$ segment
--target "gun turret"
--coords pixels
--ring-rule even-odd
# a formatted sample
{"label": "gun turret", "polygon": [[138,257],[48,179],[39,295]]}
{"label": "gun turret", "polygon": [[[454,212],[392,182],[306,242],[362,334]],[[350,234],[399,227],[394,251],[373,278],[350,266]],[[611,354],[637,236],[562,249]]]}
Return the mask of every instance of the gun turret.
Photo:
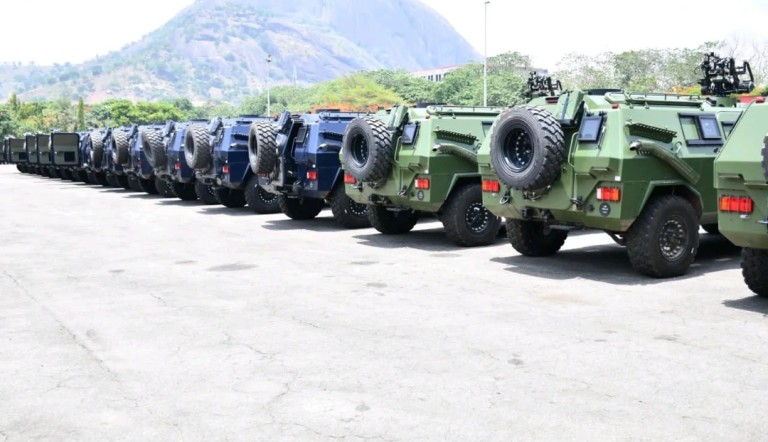
{"label": "gun turret", "polygon": [[704,95],[725,96],[738,93],[750,93],[755,87],[753,75],[749,63],[745,60],[741,66],[737,66],[734,58],[721,58],[713,52],[704,54],[704,59],[698,69],[703,74],[704,78],[699,81]]}
{"label": "gun turret", "polygon": [[526,92],[526,96],[529,100],[535,97],[552,96],[559,95],[563,90],[561,82],[559,80],[553,81],[550,76],[538,75],[537,72],[531,72],[528,81],[528,91]]}

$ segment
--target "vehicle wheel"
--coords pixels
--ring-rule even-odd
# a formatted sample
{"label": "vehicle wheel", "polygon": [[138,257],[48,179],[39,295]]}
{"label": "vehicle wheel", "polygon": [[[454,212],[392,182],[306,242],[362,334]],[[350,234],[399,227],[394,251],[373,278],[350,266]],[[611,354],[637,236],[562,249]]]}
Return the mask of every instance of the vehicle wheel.
{"label": "vehicle wheel", "polygon": [[19,172],[24,173],[26,172],[21,164],[17,164],[16,167]]}
{"label": "vehicle wheel", "polygon": [[290,198],[285,195],[278,195],[278,201],[280,209],[285,215],[294,220],[310,220],[317,217],[324,207],[324,202],[322,199],[312,198]]}
{"label": "vehicle wheel", "polygon": [[195,189],[198,199],[207,205],[214,205],[218,204],[218,202],[215,195],[213,186],[207,185],[199,181],[195,183]]}
{"label": "vehicle wheel", "polygon": [[415,227],[419,217],[419,213],[412,210],[397,211],[389,210],[385,206],[379,205],[368,204],[367,209],[369,221],[374,228],[381,233],[389,235],[394,235],[408,233]]}
{"label": "vehicle wheel", "polygon": [[106,182],[108,187],[119,188],[123,187],[118,180],[116,175],[110,174],[105,174],[105,178]]}
{"label": "vehicle wheel", "polygon": [[140,135],[141,137],[142,149],[149,164],[154,168],[161,168],[167,166],[167,158],[161,132],[162,131],[150,129],[151,130],[142,131]]}
{"label": "vehicle wheel", "polygon": [[104,159],[105,147],[103,140],[103,135],[98,132],[90,132],[91,150],[90,154],[92,166],[98,168],[102,167]]}
{"label": "vehicle wheel", "polygon": [[542,257],[554,255],[562,248],[568,235],[568,231],[557,230],[548,228],[544,223],[540,222],[511,219],[506,219],[506,226],[507,236],[513,248],[522,255],[532,257]]}
{"label": "vehicle wheel", "polygon": [[79,181],[83,182],[87,184],[94,184],[95,182],[91,180],[89,175],[86,171],[82,170],[76,172],[76,175]]}
{"label": "vehicle wheel", "polygon": [[496,241],[501,223],[501,219],[490,212],[482,203],[482,190],[480,184],[470,184],[454,190],[447,202],[441,218],[448,238],[459,246],[470,247],[489,245]]}
{"label": "vehicle wheel", "polygon": [[632,225],[626,235],[629,259],[636,271],[652,277],[661,278],[678,276],[686,273],[697,253],[699,242],[699,221],[695,210],[689,202],[681,197],[668,195],[650,201],[643,210],[640,216]]}
{"label": "vehicle wheel", "polygon": [[745,248],[742,251],[742,259],[741,264],[743,277],[749,289],[761,297],[768,298],[768,250]]}
{"label": "vehicle wheel", "polygon": [[103,172],[94,172],[93,175],[94,176],[96,180],[95,182],[100,185],[106,187],[111,186],[107,180],[107,175]]}
{"label": "vehicle wheel", "polygon": [[57,178],[63,180],[65,180],[65,171],[66,170],[53,168],[49,168],[49,176],[52,178]]}
{"label": "vehicle wheel", "polygon": [[61,169],[60,171],[63,180],[73,181],[77,181],[76,180],[71,170],[65,169]]}
{"label": "vehicle wheel", "polygon": [[184,155],[187,163],[192,169],[201,170],[206,170],[211,166],[212,160],[212,147],[210,143],[210,137],[206,128],[199,125],[190,125],[186,131],[184,145]]}
{"label": "vehicle wheel", "polygon": [[120,187],[126,190],[131,190],[131,183],[128,176],[124,175],[114,175],[119,187]]}
{"label": "vehicle wheel", "polygon": [[719,226],[718,224],[709,224],[705,225],[700,226],[709,234],[716,235],[720,235]]}
{"label": "vehicle wheel", "polygon": [[176,196],[170,183],[167,181],[156,176],[155,179],[155,186],[158,191],[159,195],[165,198],[172,198],[176,197]]}
{"label": "vehicle wheel", "polygon": [[248,207],[256,213],[259,214],[271,214],[278,213],[281,211],[278,200],[278,194],[273,194],[268,192],[258,185],[258,176],[252,175],[248,180],[246,184],[244,194]]}
{"label": "vehicle wheel", "polygon": [[198,199],[196,188],[194,184],[178,182],[171,183],[171,187],[174,193],[180,200],[185,201],[194,201]]}
{"label": "vehicle wheel", "polygon": [[245,206],[246,202],[243,189],[233,189],[225,187],[214,188],[214,194],[218,203],[228,208],[241,208]]}
{"label": "vehicle wheel", "polygon": [[137,180],[140,191],[146,193],[150,195],[157,195],[159,192],[155,185],[155,179],[146,179],[137,177],[136,180]]}
{"label": "vehicle wheel", "polygon": [[385,123],[374,117],[354,118],[347,127],[342,142],[342,152],[345,171],[361,182],[383,182],[388,177],[393,165],[394,157],[394,147],[391,142],[391,136],[386,127]]}
{"label": "vehicle wheel", "polygon": [[273,125],[267,122],[255,122],[250,126],[248,145],[248,149],[250,166],[254,174],[263,175],[271,173],[277,164],[278,156],[276,140],[276,131]]}
{"label": "vehicle wheel", "polygon": [[515,189],[528,190],[542,189],[554,183],[559,177],[561,167],[565,160],[565,150],[564,135],[559,122],[549,111],[530,106],[520,106],[508,110],[500,116],[491,140],[491,162],[498,177],[504,184]]}
{"label": "vehicle wheel", "polygon": [[112,150],[113,161],[117,164],[127,164],[130,160],[130,147],[127,133],[120,130],[113,130],[111,133],[113,152]]}
{"label": "vehicle wheel", "polygon": [[366,204],[355,203],[346,193],[344,183],[339,183],[328,198],[333,216],[336,222],[341,226],[348,229],[366,228],[371,226],[368,216]]}

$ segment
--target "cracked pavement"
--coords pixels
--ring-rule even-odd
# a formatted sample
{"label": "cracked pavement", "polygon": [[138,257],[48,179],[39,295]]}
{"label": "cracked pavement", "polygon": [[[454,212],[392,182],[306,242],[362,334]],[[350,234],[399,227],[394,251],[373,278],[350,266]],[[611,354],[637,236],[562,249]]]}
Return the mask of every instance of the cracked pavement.
{"label": "cracked pavement", "polygon": [[520,258],[504,240],[487,248],[461,249],[448,242],[437,220],[423,219],[412,234],[389,238],[369,229],[347,231],[336,227],[327,210],[314,222],[295,222],[278,215],[269,216],[20,174],[11,166],[0,166],[0,397],[0,440],[339,440],[350,441],[479,440],[761,440],[766,436],[764,410],[768,409],[768,300],[755,299],[741,280],[738,251],[721,238],[703,234],[700,256],[688,276],[663,282],[634,274],[623,250],[602,233],[575,232],[559,255],[544,259]]}

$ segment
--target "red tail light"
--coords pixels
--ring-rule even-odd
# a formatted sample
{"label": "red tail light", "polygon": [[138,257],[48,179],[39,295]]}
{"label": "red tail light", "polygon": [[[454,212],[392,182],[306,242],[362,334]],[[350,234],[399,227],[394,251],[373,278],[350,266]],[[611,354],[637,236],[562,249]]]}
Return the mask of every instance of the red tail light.
{"label": "red tail light", "polygon": [[612,187],[598,187],[597,192],[597,199],[600,201],[617,202],[621,201],[621,189]]}
{"label": "red tail light", "polygon": [[732,213],[750,214],[753,213],[754,207],[754,203],[752,199],[748,197],[730,196],[721,196],[719,206],[721,212]]}
{"label": "red tail light", "polygon": [[429,190],[430,188],[430,180],[427,178],[417,178],[415,182],[415,188],[421,190]]}
{"label": "red tail light", "polygon": [[356,184],[356,180],[352,175],[348,174],[344,174],[344,183],[347,184],[353,185]]}
{"label": "red tail light", "polygon": [[223,175],[224,174],[230,174],[230,166],[229,164],[225,164],[222,168]]}
{"label": "red tail light", "polygon": [[182,169],[181,164],[180,162],[176,162],[174,167],[176,171],[180,171]]}
{"label": "red tail light", "polygon": [[310,181],[317,181],[318,179],[318,172],[316,169],[312,169],[307,172],[307,179]]}
{"label": "red tail light", "polygon": [[499,193],[501,189],[501,186],[499,181],[493,180],[483,180],[482,183],[482,190],[483,192],[494,193]]}

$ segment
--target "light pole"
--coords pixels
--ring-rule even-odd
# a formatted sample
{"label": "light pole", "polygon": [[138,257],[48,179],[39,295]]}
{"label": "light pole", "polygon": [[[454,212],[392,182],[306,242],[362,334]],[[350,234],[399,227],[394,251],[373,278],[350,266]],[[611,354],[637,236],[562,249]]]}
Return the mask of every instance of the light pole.
{"label": "light pole", "polygon": [[487,106],[488,96],[488,80],[487,76],[488,72],[487,42],[487,9],[490,2],[489,0],[484,2],[484,71],[483,75],[484,85],[484,93],[483,106]]}
{"label": "light pole", "polygon": [[272,61],[271,54],[268,54],[266,59],[267,65],[267,80],[266,84],[267,92],[267,117],[271,117],[271,107],[270,84],[270,65]]}

